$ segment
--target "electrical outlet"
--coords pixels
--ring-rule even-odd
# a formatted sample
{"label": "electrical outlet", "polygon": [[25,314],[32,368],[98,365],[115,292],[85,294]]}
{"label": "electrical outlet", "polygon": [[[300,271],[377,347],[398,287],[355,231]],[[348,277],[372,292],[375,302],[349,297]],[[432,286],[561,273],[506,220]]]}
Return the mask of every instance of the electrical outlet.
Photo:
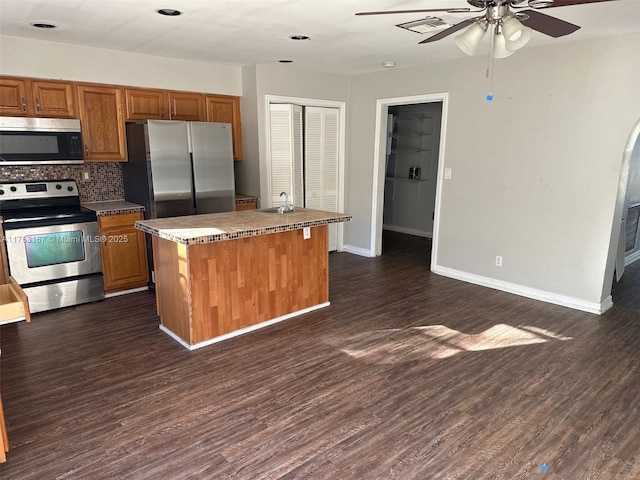
{"label": "electrical outlet", "polygon": [[495,259],[495,266],[500,267],[502,266],[503,258],[502,256],[496,256]]}
{"label": "electrical outlet", "polygon": [[84,181],[89,181],[90,179],[90,174],[88,170],[84,170],[82,173],[83,182]]}
{"label": "electrical outlet", "polygon": [[446,180],[450,180],[452,177],[452,169],[450,168],[445,168],[444,171],[444,177]]}
{"label": "electrical outlet", "polygon": [[311,238],[311,234],[310,227],[304,227],[303,230],[303,239],[307,239]]}

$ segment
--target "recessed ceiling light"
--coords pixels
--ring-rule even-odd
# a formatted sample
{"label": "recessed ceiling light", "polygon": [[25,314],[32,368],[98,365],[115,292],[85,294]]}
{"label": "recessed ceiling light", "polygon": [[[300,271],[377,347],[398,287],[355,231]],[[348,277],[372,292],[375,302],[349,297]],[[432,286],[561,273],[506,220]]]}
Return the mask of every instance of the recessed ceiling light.
{"label": "recessed ceiling light", "polygon": [[393,61],[386,61],[382,63],[382,66],[386,68],[391,68],[396,66],[396,63]]}
{"label": "recessed ceiling light", "polygon": [[162,9],[160,9],[156,10],[157,13],[162,15],[169,16],[177,16],[182,15],[182,12],[178,10],[166,8]]}
{"label": "recessed ceiling light", "polygon": [[282,59],[277,62],[281,63],[293,63],[293,60],[287,59]]}
{"label": "recessed ceiling light", "polygon": [[49,23],[41,22],[34,22],[30,24],[32,27],[44,29],[50,29],[57,28],[57,26],[53,24]]}
{"label": "recessed ceiling light", "polygon": [[291,35],[289,38],[293,40],[308,40],[311,38],[305,35]]}

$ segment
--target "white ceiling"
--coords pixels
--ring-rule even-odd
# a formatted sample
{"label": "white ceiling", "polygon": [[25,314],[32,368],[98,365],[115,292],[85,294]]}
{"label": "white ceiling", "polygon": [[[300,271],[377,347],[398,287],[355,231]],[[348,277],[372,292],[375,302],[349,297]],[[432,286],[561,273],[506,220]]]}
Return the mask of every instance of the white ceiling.
{"label": "white ceiling", "polygon": [[[398,67],[432,63],[466,56],[455,46],[454,35],[430,44],[418,45],[426,36],[396,27],[396,24],[424,18],[425,14],[405,14],[374,16],[354,16],[359,11],[467,7],[465,0],[3,0],[0,4],[0,34],[95,47],[232,65],[275,64],[281,59],[290,59],[294,68],[352,75],[382,70],[384,61],[394,61]],[[537,46],[640,31],[640,0],[619,0],[610,2],[547,9],[542,12],[582,26],[579,31],[555,40],[536,31],[526,48]],[[181,17],[166,17],[154,12],[160,8],[173,8],[185,12]],[[58,25],[57,29],[45,30],[30,27],[31,22],[46,22]],[[293,41],[288,37],[297,34],[309,35],[309,41]],[[477,54],[487,53],[489,42],[485,38]],[[445,15],[446,19],[466,19],[465,14]]]}

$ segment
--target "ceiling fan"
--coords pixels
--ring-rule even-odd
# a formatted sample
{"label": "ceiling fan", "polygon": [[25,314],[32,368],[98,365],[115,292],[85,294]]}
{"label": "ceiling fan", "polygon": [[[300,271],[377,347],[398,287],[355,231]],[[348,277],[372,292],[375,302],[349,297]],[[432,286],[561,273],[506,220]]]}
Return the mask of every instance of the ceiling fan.
{"label": "ceiling fan", "polygon": [[490,26],[493,34],[491,51],[494,58],[505,58],[524,46],[530,39],[534,30],[555,38],[571,34],[581,27],[537,11],[550,8],[613,1],[617,0],[466,0],[469,5],[480,10],[473,10],[469,7],[361,12],[355,14],[360,16],[390,14],[423,13],[471,14],[485,12],[480,16],[463,20],[418,43],[431,43],[446,37],[468,26],[469,28],[456,37],[456,44],[465,54],[472,55]]}

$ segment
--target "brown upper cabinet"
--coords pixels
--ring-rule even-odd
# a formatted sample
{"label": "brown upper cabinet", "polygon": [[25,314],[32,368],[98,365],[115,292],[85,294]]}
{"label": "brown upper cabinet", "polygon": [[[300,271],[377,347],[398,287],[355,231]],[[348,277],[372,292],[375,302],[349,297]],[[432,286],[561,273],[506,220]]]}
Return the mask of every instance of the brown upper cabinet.
{"label": "brown upper cabinet", "polygon": [[148,119],[222,122],[232,124],[233,150],[234,160],[243,160],[240,97],[214,94],[146,88],[17,77],[0,76],[0,115],[13,116],[37,116],[59,118],[80,118],[85,149],[84,161],[127,161],[125,122]]}
{"label": "brown upper cabinet", "polygon": [[125,88],[126,120],[131,121],[148,119],[171,120],[200,121],[205,121],[204,94],[198,93],[137,88]]}
{"label": "brown upper cabinet", "polygon": [[205,121],[204,94],[198,93],[137,88],[125,88],[126,120],[131,121],[148,119],[198,121]]}
{"label": "brown upper cabinet", "polygon": [[240,112],[240,97],[217,95],[208,95],[205,97],[206,109],[206,120],[212,122],[223,122],[232,124],[233,148],[234,160],[242,160],[243,156],[242,147],[241,113]]}
{"label": "brown upper cabinet", "polygon": [[170,119],[173,120],[200,121],[205,121],[204,94],[196,93],[173,91],[168,92],[169,99],[170,113]]}
{"label": "brown upper cabinet", "polygon": [[73,85],[71,82],[7,77],[0,77],[0,114],[12,116],[34,116],[58,118],[77,118]]}
{"label": "brown upper cabinet", "polygon": [[242,160],[242,139],[240,105],[240,97],[175,91],[166,91],[157,89],[125,88],[126,121],[133,121],[149,119],[223,122],[232,124],[233,146],[234,160]]}
{"label": "brown upper cabinet", "polygon": [[118,87],[90,84],[77,84],[78,99],[84,149],[84,161],[127,161],[122,88]]}
{"label": "brown upper cabinet", "polygon": [[170,119],[168,99],[168,94],[166,91],[154,89],[130,88],[125,88],[126,121],[133,121],[149,119],[164,120]]}

